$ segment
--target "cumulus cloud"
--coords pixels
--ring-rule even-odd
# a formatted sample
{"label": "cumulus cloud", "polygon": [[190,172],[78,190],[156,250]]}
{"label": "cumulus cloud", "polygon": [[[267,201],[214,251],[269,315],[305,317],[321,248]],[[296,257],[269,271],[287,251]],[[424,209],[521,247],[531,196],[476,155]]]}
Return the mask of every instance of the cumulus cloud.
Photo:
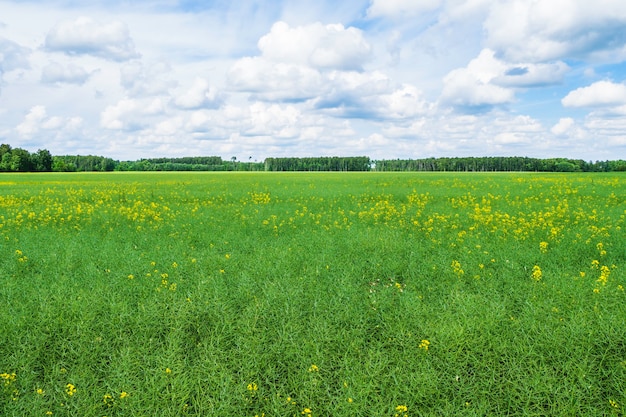
{"label": "cumulus cloud", "polygon": [[161,115],[165,112],[165,104],[162,99],[157,98],[150,100],[143,100],[124,98],[114,105],[107,106],[102,112],[100,116],[100,126],[107,129],[116,130],[135,131],[143,129],[151,124],[151,117]]}
{"label": "cumulus cloud", "polygon": [[37,105],[32,107],[26,115],[21,123],[15,127],[15,130],[20,136],[29,138],[36,134],[42,130],[53,130],[69,132],[75,130],[82,125],[82,118],[78,117],[64,118],[56,116],[50,117],[48,116],[46,107],[42,105]]}
{"label": "cumulus cloud", "polygon": [[175,105],[182,109],[214,108],[219,107],[223,100],[223,99],[215,87],[209,85],[207,80],[200,78],[196,78],[191,88],[184,93],[178,96],[175,100]]}
{"label": "cumulus cloud", "polygon": [[455,69],[444,77],[444,85],[441,97],[443,102],[460,107],[472,107],[477,108],[485,106],[492,106],[511,102],[514,98],[513,90],[491,83],[495,78],[506,72],[506,65],[496,58],[493,51],[485,49],[464,68]]}
{"label": "cumulus cloud", "polygon": [[263,57],[246,57],[237,61],[228,72],[228,78],[229,84],[234,90],[252,93],[254,99],[274,101],[296,101],[309,99],[317,95],[324,87],[323,77],[319,70],[303,65],[288,63],[273,62]]}
{"label": "cumulus cloud", "polygon": [[91,55],[114,61],[126,61],[140,56],[135,50],[134,44],[127,27],[124,23],[117,21],[106,23],[100,23],[88,17],[80,17],[73,21],[65,21],[58,24],[49,31],[45,39],[45,46],[47,50],[63,52],[72,55]]}
{"label": "cumulus cloud", "polygon": [[66,66],[63,65],[56,62],[52,62],[43,68],[41,78],[42,82],[49,84],[76,84],[81,85],[86,82],[90,75],[84,68],[70,63]]}
{"label": "cumulus cloud", "polygon": [[397,17],[417,14],[423,12],[433,10],[439,7],[443,1],[439,0],[422,0],[418,1],[414,0],[371,0],[370,6],[367,10],[367,16],[372,18],[377,17]]}
{"label": "cumulus cloud", "polygon": [[303,26],[291,27],[286,22],[277,22],[272,27],[269,33],[265,35],[259,40],[258,45],[263,57],[272,61],[304,65],[321,69],[333,69],[354,70],[361,69],[364,63],[370,58],[371,48],[359,29],[352,27],[345,28],[342,24],[332,24],[324,25],[319,22]]}
{"label": "cumulus cloud", "polygon": [[575,122],[573,118],[567,117],[568,118],[563,118],[559,119],[559,122],[552,127],[551,130],[552,133],[557,136],[560,136],[565,134],[574,126]]}
{"label": "cumulus cloud", "polygon": [[514,100],[516,89],[540,87],[561,83],[569,70],[569,66],[562,62],[544,63],[511,63],[498,58],[495,51],[486,48],[465,67],[453,70],[444,77],[444,86],[441,97],[443,102],[462,108],[490,108],[497,105],[510,103]]}
{"label": "cumulus cloud", "polygon": [[609,81],[599,81],[588,86],[576,89],[567,94],[561,101],[564,107],[584,107],[613,106],[626,104],[626,85],[614,83]]}
{"label": "cumulus cloud", "polygon": [[611,0],[599,0],[592,2],[585,0],[557,0],[545,1],[506,0],[493,3],[484,25],[487,37],[486,45],[511,60],[536,62],[572,58],[587,58],[601,51],[623,51],[626,35],[623,29],[626,24],[626,2]]}
{"label": "cumulus cloud", "polygon": [[337,71],[328,75],[328,82],[329,90],[314,101],[316,109],[322,110],[327,114],[337,117],[356,118],[378,120],[401,120],[427,113],[433,106],[425,100],[421,91],[412,85],[408,84],[397,86],[385,74],[378,72],[341,72]]}
{"label": "cumulus cloud", "polygon": [[506,71],[494,78],[493,82],[498,85],[508,87],[526,88],[547,86],[561,83],[565,75],[570,69],[568,65],[560,61],[552,63],[531,64],[533,63],[511,64],[507,65]]}

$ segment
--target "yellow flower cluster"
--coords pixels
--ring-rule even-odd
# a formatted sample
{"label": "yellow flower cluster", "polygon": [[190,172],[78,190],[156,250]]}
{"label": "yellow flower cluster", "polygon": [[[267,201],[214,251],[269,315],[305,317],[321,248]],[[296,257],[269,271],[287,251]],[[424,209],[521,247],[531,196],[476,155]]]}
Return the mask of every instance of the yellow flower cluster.
{"label": "yellow flower cluster", "polygon": [[534,265],[532,269],[532,273],[531,275],[533,280],[538,281],[542,279],[543,274],[541,269],[538,265]]}
{"label": "yellow flower cluster", "polygon": [[408,417],[408,407],[405,405],[399,405],[395,408],[396,414],[395,412],[394,417]]}
{"label": "yellow flower cluster", "polygon": [[423,340],[421,340],[420,345],[419,343],[418,348],[426,351],[428,350],[431,343],[431,342],[425,339]]}
{"label": "yellow flower cluster", "polygon": [[4,381],[3,382],[3,385],[6,387],[10,386],[16,379],[16,373],[10,373],[12,374],[6,373],[1,373],[0,376],[0,380]]}
{"label": "yellow flower cluster", "polygon": [[463,270],[459,261],[457,260],[453,260],[451,264],[454,274],[460,277],[464,274],[464,270]]}
{"label": "yellow flower cluster", "polygon": [[66,386],[66,394],[71,397],[72,396],[76,394],[77,390],[75,386],[73,384],[69,383]]}

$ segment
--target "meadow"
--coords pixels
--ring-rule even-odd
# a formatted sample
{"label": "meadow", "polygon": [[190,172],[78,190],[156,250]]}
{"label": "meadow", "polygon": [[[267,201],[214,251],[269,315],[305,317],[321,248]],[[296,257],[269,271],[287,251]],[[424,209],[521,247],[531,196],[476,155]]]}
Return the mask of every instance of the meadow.
{"label": "meadow", "polygon": [[111,173],[5,174],[0,177],[0,415],[5,416],[388,416],[624,416],[626,407],[626,176],[618,174],[447,173],[260,173]]}

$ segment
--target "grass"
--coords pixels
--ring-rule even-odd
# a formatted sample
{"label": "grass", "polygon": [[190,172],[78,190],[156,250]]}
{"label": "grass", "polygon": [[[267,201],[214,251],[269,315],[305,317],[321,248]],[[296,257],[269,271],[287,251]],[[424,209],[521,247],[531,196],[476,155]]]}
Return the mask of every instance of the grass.
{"label": "grass", "polygon": [[626,400],[625,188],[623,175],[607,174],[232,173],[113,173],[105,174],[4,174],[0,179],[0,416],[173,416],[184,415],[307,416],[515,416],[624,415]]}

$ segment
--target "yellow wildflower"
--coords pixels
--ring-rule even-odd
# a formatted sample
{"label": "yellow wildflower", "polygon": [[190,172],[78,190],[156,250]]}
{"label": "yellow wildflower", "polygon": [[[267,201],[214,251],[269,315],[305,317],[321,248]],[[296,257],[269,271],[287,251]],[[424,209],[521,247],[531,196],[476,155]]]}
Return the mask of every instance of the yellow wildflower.
{"label": "yellow wildflower", "polygon": [[122,391],[120,395],[120,399],[124,399],[124,398],[128,397],[129,394],[127,392],[123,391]]}
{"label": "yellow wildflower", "polygon": [[396,412],[395,417],[401,417],[399,416],[407,417],[408,415],[408,407],[405,405],[399,405],[395,407]]}
{"label": "yellow wildflower", "polygon": [[418,346],[419,349],[422,349],[427,351],[429,348],[430,343],[428,340],[424,339],[425,340],[421,340],[420,344]]}
{"label": "yellow wildflower", "polygon": [[540,247],[540,251],[543,253],[547,253],[548,247],[548,242],[542,241],[539,245]]}
{"label": "yellow wildflower", "polygon": [[313,364],[309,367],[308,371],[311,372],[319,372],[319,367],[314,364]]}
{"label": "yellow wildflower", "polygon": [[532,278],[536,281],[537,281],[541,280],[542,276],[542,272],[540,267],[537,265],[535,265],[532,270]]}
{"label": "yellow wildflower", "polygon": [[252,391],[257,391],[258,389],[258,388],[257,384],[253,382],[247,385],[247,390]]}
{"label": "yellow wildflower", "polygon": [[69,382],[66,386],[66,394],[69,396],[73,396],[76,392],[77,391],[74,385],[70,383]]}

